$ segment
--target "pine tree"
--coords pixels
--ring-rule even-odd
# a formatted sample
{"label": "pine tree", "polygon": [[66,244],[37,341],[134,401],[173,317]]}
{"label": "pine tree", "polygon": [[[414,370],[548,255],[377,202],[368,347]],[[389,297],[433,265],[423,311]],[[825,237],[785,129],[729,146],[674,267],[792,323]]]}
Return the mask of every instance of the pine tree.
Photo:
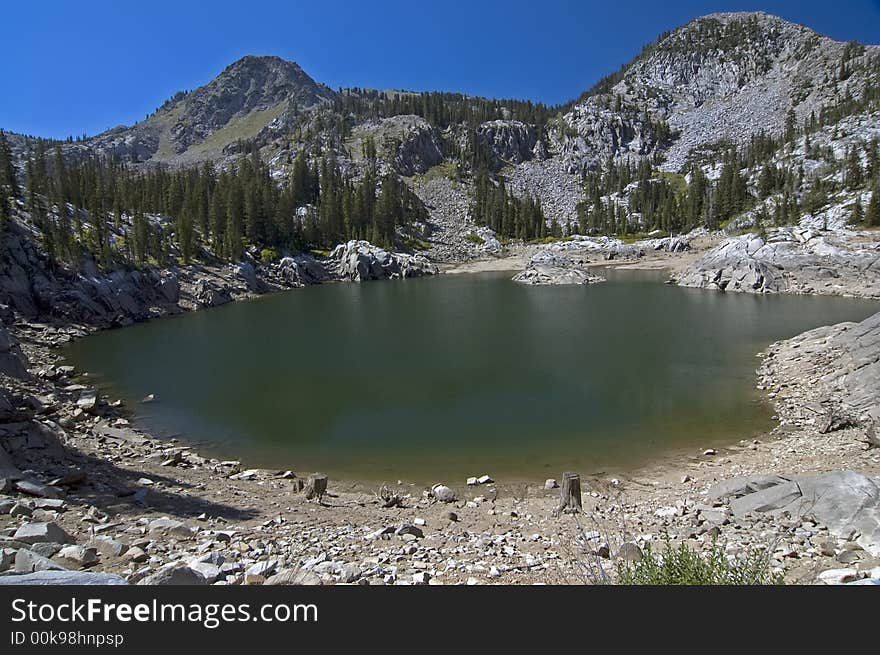
{"label": "pine tree", "polygon": [[20,192],[16,178],[11,150],[4,132],[0,129],[0,187],[5,187],[8,197],[14,198],[19,196]]}
{"label": "pine tree", "polygon": [[853,206],[851,217],[849,222],[854,225],[859,225],[865,220],[864,211],[860,200],[857,200]]}
{"label": "pine tree", "polygon": [[870,199],[865,216],[865,222],[870,226],[875,227],[880,226],[880,183],[874,185],[875,186]]}
{"label": "pine tree", "polygon": [[784,131],[784,138],[786,142],[791,143],[794,139],[796,135],[796,115],[793,108],[790,108],[786,115]]}
{"label": "pine tree", "polygon": [[856,147],[849,150],[847,160],[845,177],[847,189],[858,189],[862,184],[862,170],[860,158]]}
{"label": "pine tree", "polygon": [[234,183],[230,188],[226,206],[226,222],[225,231],[224,254],[229,260],[239,260],[243,253],[243,201],[241,189]]}

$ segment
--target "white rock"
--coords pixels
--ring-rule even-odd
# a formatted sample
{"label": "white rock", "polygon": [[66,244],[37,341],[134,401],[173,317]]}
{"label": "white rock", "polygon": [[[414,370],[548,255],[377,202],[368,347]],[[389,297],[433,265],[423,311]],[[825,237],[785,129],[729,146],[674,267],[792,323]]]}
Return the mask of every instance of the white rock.
{"label": "white rock", "polygon": [[431,492],[433,497],[442,502],[453,502],[456,498],[455,492],[450,488],[442,484],[437,484],[432,487]]}
{"label": "white rock", "polygon": [[855,580],[859,577],[859,572],[853,568],[844,568],[840,569],[832,569],[821,572],[816,579],[825,584],[833,585],[842,584]]}

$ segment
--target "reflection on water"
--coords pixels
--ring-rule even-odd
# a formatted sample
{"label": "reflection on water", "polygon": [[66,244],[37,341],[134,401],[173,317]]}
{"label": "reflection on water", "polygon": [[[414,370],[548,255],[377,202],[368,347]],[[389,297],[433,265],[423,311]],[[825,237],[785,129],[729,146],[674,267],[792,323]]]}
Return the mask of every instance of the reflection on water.
{"label": "reflection on water", "polygon": [[[433,279],[317,286],[95,335],[72,344],[66,353],[76,366],[99,374],[106,391],[130,402],[143,426],[212,444],[218,454],[243,458],[248,464],[368,479],[429,479],[491,472],[493,476],[538,478],[567,469],[588,471],[639,464],[668,450],[742,438],[770,426],[769,411],[754,391],[755,354],[769,343],[826,323],[863,319],[878,309],[871,301],[833,298],[726,294],[663,285],[660,272],[608,271],[609,283],[584,287],[527,287],[510,282],[508,273],[443,276]],[[141,406],[135,401],[153,392],[159,402]]]}

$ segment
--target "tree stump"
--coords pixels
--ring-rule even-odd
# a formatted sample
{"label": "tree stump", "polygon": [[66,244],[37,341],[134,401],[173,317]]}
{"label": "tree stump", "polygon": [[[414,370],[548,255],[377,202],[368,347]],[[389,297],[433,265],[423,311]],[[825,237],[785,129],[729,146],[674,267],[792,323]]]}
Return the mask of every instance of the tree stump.
{"label": "tree stump", "polygon": [[873,448],[880,448],[880,439],[876,432],[875,424],[872,421],[867,427],[865,431],[865,442],[868,446],[869,450]]}
{"label": "tree stump", "polygon": [[316,473],[309,476],[304,489],[306,499],[310,500],[316,498],[320,503],[327,489],[327,476],[320,473]]}
{"label": "tree stump", "polygon": [[582,502],[580,476],[578,473],[570,472],[564,472],[560,492],[560,499],[559,504],[553,514],[557,516],[561,513],[577,513],[582,511]]}

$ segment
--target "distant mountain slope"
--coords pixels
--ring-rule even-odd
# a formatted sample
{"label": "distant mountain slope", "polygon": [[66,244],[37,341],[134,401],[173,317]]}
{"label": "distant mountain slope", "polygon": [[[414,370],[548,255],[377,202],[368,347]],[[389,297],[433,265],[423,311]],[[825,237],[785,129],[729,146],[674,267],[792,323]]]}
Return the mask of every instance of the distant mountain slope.
{"label": "distant mountain slope", "polygon": [[115,155],[129,161],[179,164],[219,158],[230,143],[254,138],[267,125],[287,112],[294,112],[334,99],[335,93],[312,79],[297,64],[272,56],[246,56],[231,64],[209,83],[188,93],[180,93],[143,121],[131,127],[115,128],[88,140],[76,149],[107,155]]}
{"label": "distant mountain slope", "polygon": [[[250,56],[239,59],[202,87],[173,97],[142,122],[113,129],[88,139],[50,144],[19,135],[8,135],[19,178],[24,181],[28,161],[41,160],[48,181],[56,164],[50,148],[57,146],[63,158],[113,157],[142,171],[160,165],[190,168],[210,160],[215,171],[256,170],[289,191],[308,169],[316,187],[315,193],[294,195],[279,210],[265,188],[259,193],[280,225],[306,225],[305,217],[319,215],[324,223],[355,224],[371,206],[321,206],[317,186],[333,191],[368,180],[376,192],[388,176],[404,181],[425,207],[410,207],[414,216],[427,212],[427,224],[403,238],[402,243],[424,242],[432,232],[444,255],[477,252],[471,231],[475,225],[490,226],[506,238],[533,239],[573,232],[625,234],[656,229],[673,231],[702,224],[709,228],[765,224],[769,215],[777,222],[831,213],[836,224],[867,212],[877,176],[875,130],[880,112],[880,46],[838,42],[777,17],[758,12],[711,14],[660,36],[629,63],[571,102],[556,108],[520,100],[496,100],[453,93],[423,93],[352,88],[334,91],[312,79],[296,64],[276,57]],[[187,213],[202,216],[199,241],[210,242],[204,194]],[[119,193],[113,211],[132,210],[133,199]],[[147,211],[169,213],[169,224],[178,218],[156,199]],[[218,227],[226,198],[213,209]],[[702,193],[691,187],[697,167]],[[107,195],[99,183],[92,200]],[[240,165],[245,154],[256,158],[248,165]]]}
{"label": "distant mountain slope", "polygon": [[[782,133],[789,110],[793,109],[799,125],[813,114],[846,98],[861,100],[868,81],[876,85],[880,79],[880,47],[839,43],[809,29],[763,13],[725,13],[701,17],[657,40],[618,75],[609,78],[565,113],[555,132],[554,144],[571,172],[591,167],[608,156],[640,156],[663,153],[667,170],[680,170],[695,147],[720,140],[747,142],[751,135],[762,131],[773,134]],[[660,120],[665,122],[677,137],[664,139]]]}

